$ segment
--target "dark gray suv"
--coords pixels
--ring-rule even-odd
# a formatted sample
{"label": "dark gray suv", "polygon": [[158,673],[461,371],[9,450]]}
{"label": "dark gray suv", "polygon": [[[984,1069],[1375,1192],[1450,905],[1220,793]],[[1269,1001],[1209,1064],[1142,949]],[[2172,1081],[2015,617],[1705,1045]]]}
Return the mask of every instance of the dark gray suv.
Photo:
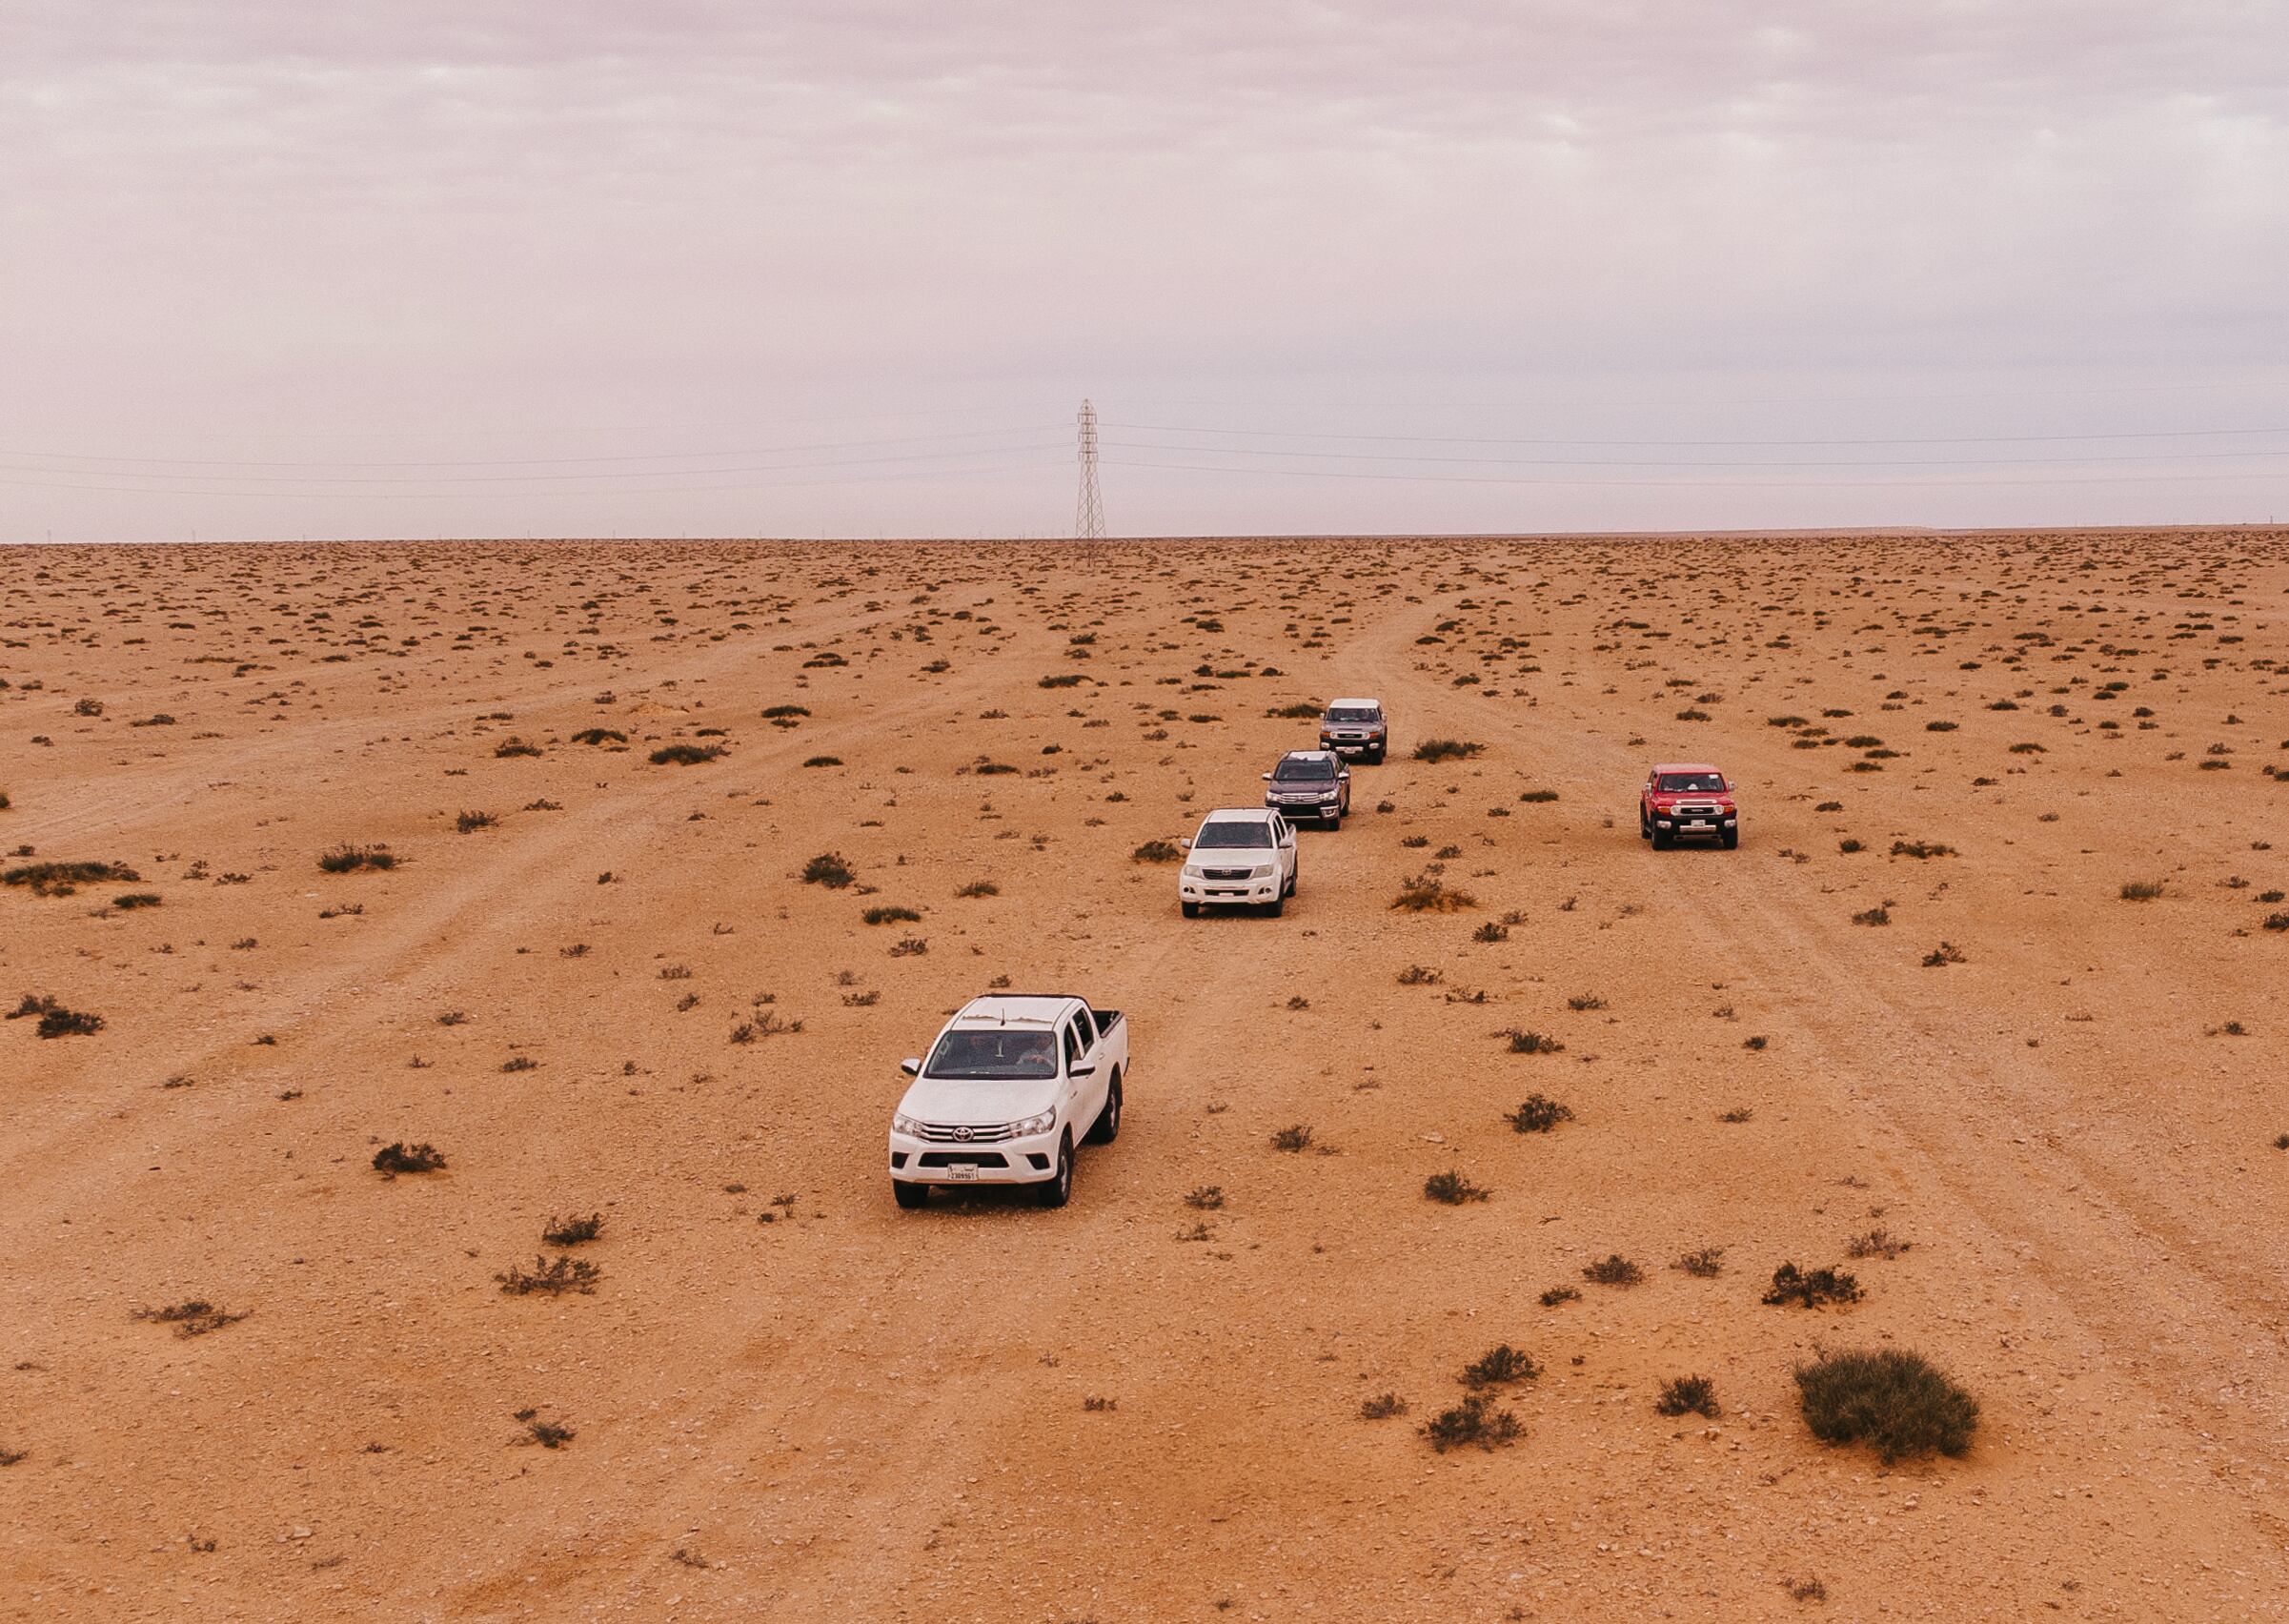
{"label": "dark gray suv", "polygon": [[1262,775],[1267,784],[1265,801],[1266,807],[1278,810],[1292,822],[1317,821],[1337,828],[1350,809],[1350,771],[1332,750],[1290,751],[1283,756],[1272,772]]}

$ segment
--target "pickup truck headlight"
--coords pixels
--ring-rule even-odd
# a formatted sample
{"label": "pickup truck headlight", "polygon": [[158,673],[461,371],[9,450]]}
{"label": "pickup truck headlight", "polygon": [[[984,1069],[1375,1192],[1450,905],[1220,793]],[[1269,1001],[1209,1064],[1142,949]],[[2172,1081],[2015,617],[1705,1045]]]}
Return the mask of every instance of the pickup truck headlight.
{"label": "pickup truck headlight", "polygon": [[1260,864],[1251,869],[1251,877],[1257,879],[1265,879],[1272,877],[1277,871],[1275,864]]}
{"label": "pickup truck headlight", "polygon": [[1056,1115],[1053,1109],[1009,1124],[1010,1131],[1014,1137],[1025,1137],[1047,1132],[1055,1126]]}
{"label": "pickup truck headlight", "polygon": [[894,1113],[893,1122],[893,1130],[908,1136],[919,1137],[923,1127],[922,1123],[902,1113]]}
{"label": "pickup truck headlight", "polygon": [[1183,879],[1200,880],[1205,878],[1205,870],[1199,866],[1187,863],[1184,867],[1182,871]]}

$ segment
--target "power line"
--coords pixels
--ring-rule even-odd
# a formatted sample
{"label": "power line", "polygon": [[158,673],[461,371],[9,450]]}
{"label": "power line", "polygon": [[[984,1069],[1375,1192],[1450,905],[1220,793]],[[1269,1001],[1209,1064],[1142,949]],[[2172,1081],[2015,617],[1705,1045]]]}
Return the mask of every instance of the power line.
{"label": "power line", "polygon": [[1105,440],[1110,448],[1267,458],[1513,466],[1743,469],[1797,468],[2048,466],[2083,463],[2174,462],[2289,457],[2289,447],[2262,450],[2210,452],[2174,452],[2084,457],[1775,459],[1742,460],[1446,457],[1414,453],[1347,453]]}
{"label": "power line", "polygon": [[1552,447],[1695,448],[1853,447],[1900,445],[2055,443],[2097,440],[2211,437],[2289,434],[2289,427],[2234,428],[2046,435],[1923,436],[1811,439],[1661,439],[1513,437],[1368,434],[1336,432],[1260,430],[1108,422],[1108,429],[1259,438],[1290,438],[1405,443],[1512,445]]}
{"label": "power line", "polygon": [[1706,489],[1806,489],[1891,488],[1924,490],[1958,489],[1971,490],[2024,485],[2066,485],[2244,480],[2272,477],[2271,473],[2103,476],[2070,477],[1892,480],[1614,480],[1363,472],[1247,467],[1115,460],[1113,466],[1304,478],[1438,483],[1578,487],[1632,490]]}
{"label": "power line", "polygon": [[[1001,428],[881,438],[707,452],[665,452],[554,457],[470,459],[419,459],[375,461],[337,459],[298,461],[255,459],[181,458],[0,449],[0,456],[52,461],[97,462],[137,462],[170,467],[314,468],[389,468],[527,467],[619,462],[710,459],[879,447],[1012,435],[1043,435],[1057,432],[1057,425],[1020,425]],[[742,470],[671,470],[675,472],[738,472]]]}

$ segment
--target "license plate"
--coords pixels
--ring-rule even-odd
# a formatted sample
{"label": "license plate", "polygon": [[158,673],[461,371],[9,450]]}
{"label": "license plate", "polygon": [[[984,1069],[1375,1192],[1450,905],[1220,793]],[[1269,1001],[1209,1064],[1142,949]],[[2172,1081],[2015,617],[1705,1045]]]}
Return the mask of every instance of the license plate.
{"label": "license plate", "polygon": [[1708,829],[1713,826],[1712,822],[1706,820],[1695,820],[1687,822],[1684,826],[1691,829]]}
{"label": "license plate", "polygon": [[975,1163],[959,1163],[948,1166],[948,1173],[955,1182],[973,1182],[979,1177],[979,1168]]}

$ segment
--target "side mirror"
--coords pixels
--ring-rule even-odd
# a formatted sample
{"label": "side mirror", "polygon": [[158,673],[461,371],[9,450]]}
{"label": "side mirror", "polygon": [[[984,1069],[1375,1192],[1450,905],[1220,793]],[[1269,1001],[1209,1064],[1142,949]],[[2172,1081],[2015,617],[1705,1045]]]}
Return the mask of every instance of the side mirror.
{"label": "side mirror", "polygon": [[1093,1075],[1096,1068],[1094,1063],[1084,1061],[1069,1067],[1068,1075],[1073,1078],[1084,1078]]}
{"label": "side mirror", "polygon": [[1347,767],[1338,773],[1339,780],[1347,782],[1352,776]]}
{"label": "side mirror", "polygon": [[920,1058],[910,1057],[900,1062],[900,1070],[904,1074],[910,1077],[918,1076],[922,1064]]}
{"label": "side mirror", "polygon": [[1180,839],[1179,845],[1180,849],[1185,850],[1190,850],[1192,846],[1192,841],[1189,837]]}
{"label": "side mirror", "polygon": [[1272,781],[1272,774],[1267,772],[1261,775],[1263,781],[1268,782]]}

